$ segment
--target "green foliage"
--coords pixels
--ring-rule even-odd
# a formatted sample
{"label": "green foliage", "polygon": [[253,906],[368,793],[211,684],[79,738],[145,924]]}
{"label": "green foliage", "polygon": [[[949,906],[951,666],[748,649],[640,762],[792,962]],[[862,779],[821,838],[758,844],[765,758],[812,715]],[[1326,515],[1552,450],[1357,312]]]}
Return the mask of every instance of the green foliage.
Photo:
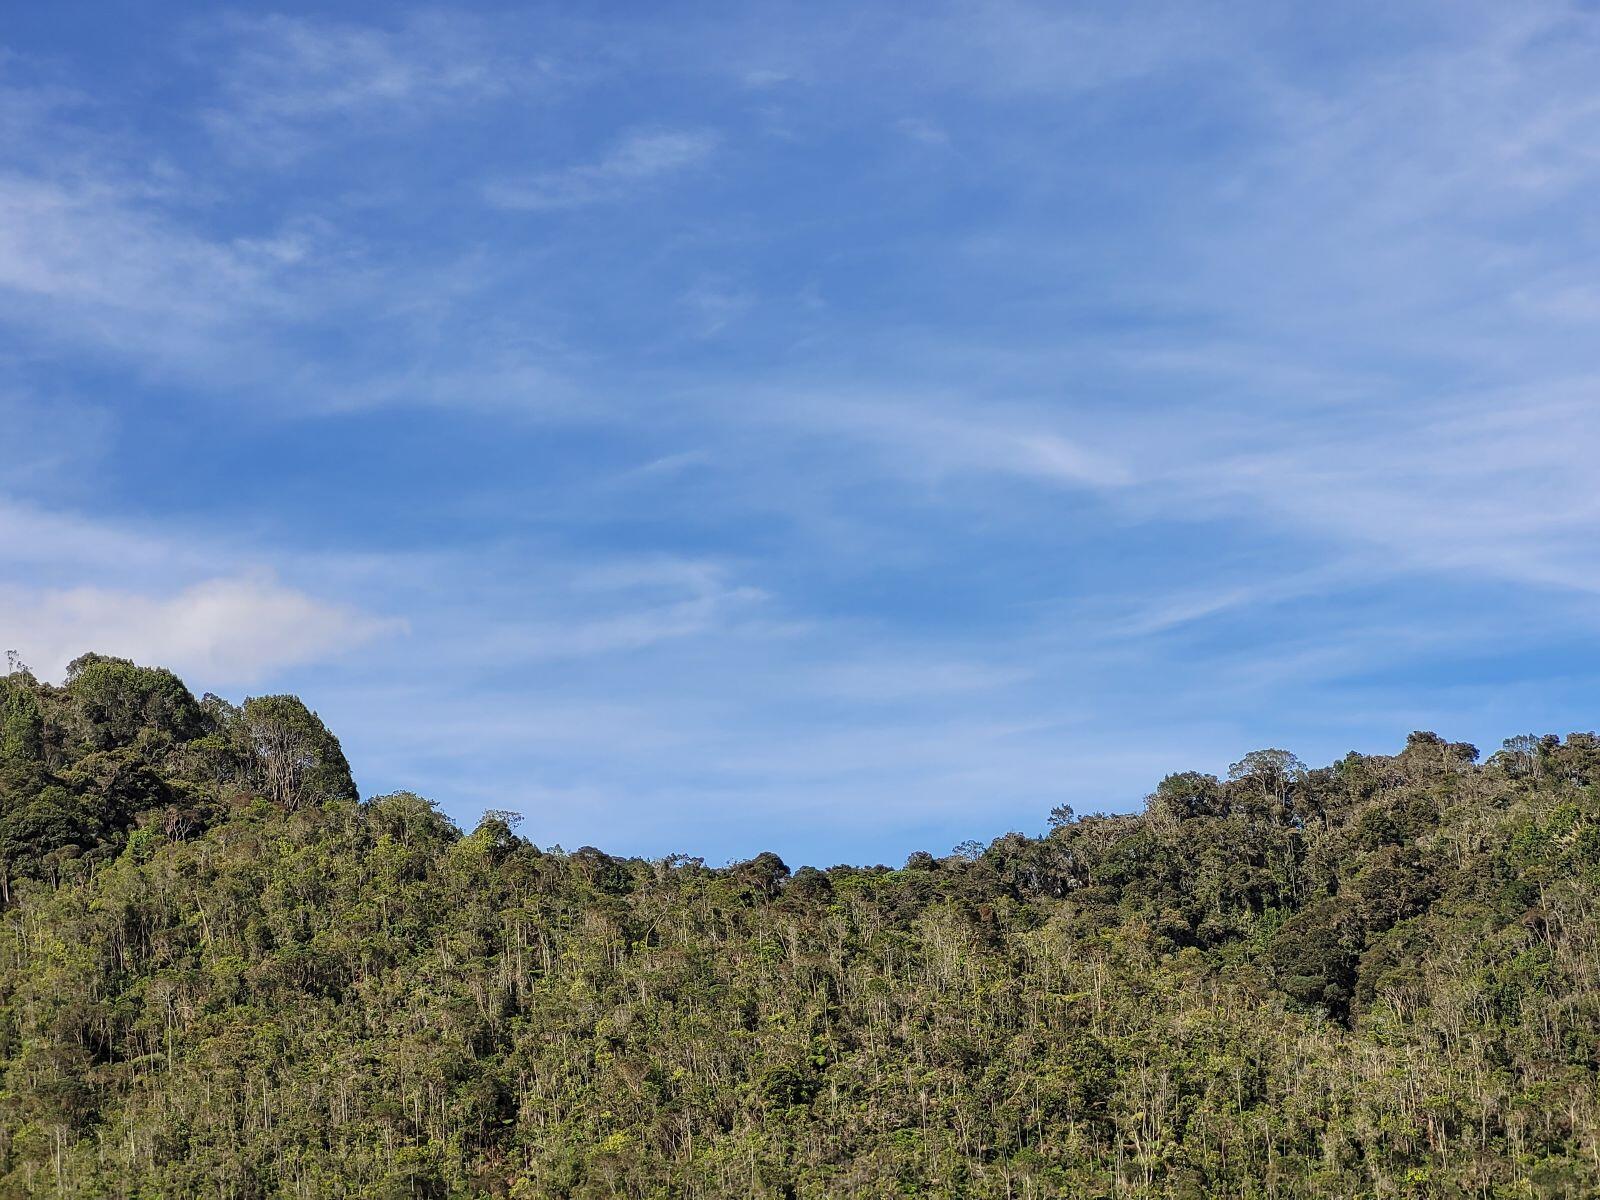
{"label": "green foliage", "polygon": [[492,810],[468,837],[411,792],[359,801],[338,741],[293,697],[196,701],[171,674],[87,655],[60,689],[17,673],[0,691],[0,1196],[455,1197],[1503,1197],[1600,1195],[1600,743],[1591,735],[1517,739],[1480,767],[1474,748],[1414,733],[1401,753],[1311,770],[1281,750],[1247,755],[1227,777],[1171,775],[1138,815],[1056,815],[1043,839],[1013,834],[887,867],[790,868],[771,853],[720,869],[686,856],[650,861],[538,848],[518,835],[516,813]]}
{"label": "green foliage", "polygon": [[35,693],[36,685],[30,676],[16,675],[0,678],[0,763],[17,764],[37,762],[43,758],[43,719]]}
{"label": "green foliage", "polygon": [[347,761],[338,742],[321,720],[296,697],[280,695],[246,699],[240,714],[240,729],[254,755],[258,768],[257,779],[268,796],[285,807],[317,805],[336,800],[355,801],[358,796]]}
{"label": "green foliage", "polygon": [[87,653],[70,664],[65,692],[74,719],[72,731],[83,749],[94,751],[154,742],[173,742],[194,736],[200,729],[201,711],[193,696],[177,677],[165,669],[139,667],[127,660]]}

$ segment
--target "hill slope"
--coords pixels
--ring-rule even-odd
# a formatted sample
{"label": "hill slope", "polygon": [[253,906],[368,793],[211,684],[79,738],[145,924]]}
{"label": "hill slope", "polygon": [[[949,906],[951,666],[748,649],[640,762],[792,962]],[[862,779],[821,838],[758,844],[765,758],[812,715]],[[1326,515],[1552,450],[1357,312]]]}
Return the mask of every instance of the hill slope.
{"label": "hill slope", "polygon": [[687,857],[654,862],[537,849],[495,814],[466,836],[415,795],[359,800],[337,741],[297,699],[196,700],[171,673],[86,655],[59,689],[18,673],[0,683],[0,1196],[1004,1196],[1571,1196],[1600,1194],[1600,922],[1600,741],[1518,738],[1481,766],[1473,748],[1417,733],[1396,757],[1355,757],[1312,771],[1277,750],[1246,757],[1225,781],[1191,773],[1163,780],[1140,815],[1076,818],[1060,810],[1047,837],[1004,836],[975,856],[913,856],[904,868],[788,869],[772,855],[719,870]]}

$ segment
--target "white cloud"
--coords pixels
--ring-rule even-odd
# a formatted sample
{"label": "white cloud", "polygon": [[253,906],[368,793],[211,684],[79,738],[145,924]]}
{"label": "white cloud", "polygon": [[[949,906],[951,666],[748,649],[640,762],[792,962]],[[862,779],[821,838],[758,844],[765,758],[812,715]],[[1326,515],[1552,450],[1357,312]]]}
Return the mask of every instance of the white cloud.
{"label": "white cloud", "polygon": [[[1408,571],[1599,593],[1600,437],[1600,339],[1582,336],[1600,308],[1581,268],[1596,243],[1583,199],[1600,184],[1599,100],[1592,73],[1600,22],[1560,5],[1425,12],[1396,37],[1308,67],[1280,30],[1172,13],[1100,21],[1015,3],[950,9],[916,43],[932,57],[966,15],[974,51],[963,59],[967,95],[1027,90],[1031,104],[1098,82],[1118,82],[1234,48],[1237,69],[1200,101],[1239,135],[1224,146],[1107,152],[1152,205],[1149,223],[1074,224],[1038,200],[1096,184],[1071,157],[1039,154],[1040,139],[1014,133],[1016,217],[980,230],[934,279],[975,276],[979,293],[1029,297],[1017,310],[1048,333],[1031,343],[979,323],[971,344],[949,329],[872,345],[896,373],[940,378],[938,395],[862,401],[857,366],[830,395],[813,371],[785,404],[791,424],[873,445],[887,467],[915,481],[981,473],[1090,488],[1130,522],[1173,523],[1220,547],[1273,544],[1338,564],[1334,591]],[[1266,554],[1240,578],[1198,579],[1112,623],[1124,633],[1154,633],[1302,595],[1306,561],[1292,554],[1280,579]],[[1049,497],[967,487],[962,502],[999,511],[1048,513]],[[995,406],[987,396],[1056,396],[1030,406]],[[1110,311],[1120,319],[1111,331],[1081,316]],[[1131,331],[1119,325],[1123,312],[1149,315]]]}
{"label": "white cloud", "polygon": [[[224,47],[220,69],[223,100],[203,112],[206,124],[230,154],[258,164],[283,164],[307,152],[337,123],[381,113],[386,123],[419,115],[440,106],[494,95],[510,85],[506,67],[496,61],[469,23],[446,14],[422,14],[396,30],[278,16],[227,19],[214,28]],[[519,63],[523,77],[540,73],[538,63]]]}
{"label": "white cloud", "polygon": [[945,130],[938,125],[926,120],[908,117],[895,122],[895,130],[908,139],[925,145],[942,147],[949,144],[950,139]]}
{"label": "white cloud", "polygon": [[901,704],[939,697],[965,697],[977,693],[1000,691],[1030,679],[1031,669],[971,661],[874,656],[821,666],[812,673],[818,693],[831,698],[856,702]]}
{"label": "white cloud", "polygon": [[1122,450],[1105,449],[1061,430],[1061,416],[1002,405],[976,405],[934,396],[895,401],[841,393],[783,396],[766,406],[746,410],[755,420],[780,423],[825,436],[850,438],[874,447],[897,473],[932,479],[971,473],[1019,477],[1057,485],[1112,490],[1132,484],[1135,475],[1122,460]]}
{"label": "white cloud", "polygon": [[695,337],[713,337],[744,316],[755,306],[756,298],[751,292],[729,285],[724,281],[708,277],[698,282],[683,293],[679,300],[680,305],[689,313]]}
{"label": "white cloud", "polygon": [[[302,220],[229,239],[204,230],[149,181],[93,175],[57,180],[0,171],[0,323],[25,332],[38,350],[46,337],[76,354],[108,354],[168,382],[202,386],[215,397],[250,393],[275,411],[320,413],[406,405],[594,417],[603,407],[567,378],[568,357],[548,339],[522,337],[487,344],[470,334],[447,340],[441,335],[470,303],[491,272],[473,261],[417,270],[368,261],[343,233],[322,220]],[[338,357],[307,353],[297,338],[318,327],[336,327],[345,334]],[[377,361],[359,349],[369,341],[382,348]],[[396,344],[413,352],[395,359]]]}
{"label": "white cloud", "polygon": [[754,68],[743,72],[742,81],[745,86],[757,90],[776,87],[784,84],[796,82],[797,78],[793,73],[785,70],[769,68]]}
{"label": "white cloud", "polygon": [[1600,392],[1600,377],[1550,387],[1454,395],[1401,405],[1339,405],[1320,413],[1243,408],[1213,412],[1204,420],[1173,414],[1147,490],[1133,502],[1158,515],[1186,512],[1273,524],[1365,555],[1369,575],[1398,569],[1464,573],[1529,585],[1600,592],[1600,553],[1591,534],[1600,516],[1600,479],[1593,470],[1600,444],[1592,419]]}
{"label": "white cloud", "polygon": [[261,326],[314,312],[313,293],[295,276],[307,251],[304,237],[280,231],[270,238],[234,241],[209,238],[168,219],[141,185],[99,178],[63,182],[0,174],[0,315],[19,325],[48,332],[77,346],[111,350],[161,362],[189,377],[222,360],[237,363],[246,345],[258,340]]}
{"label": "white cloud", "polygon": [[[81,462],[102,456],[111,445],[112,419],[105,407],[55,395],[46,399],[30,393],[0,392],[0,428],[5,429],[6,447],[0,458],[0,487],[13,488],[30,487],[57,494],[74,485],[74,470]],[[0,500],[0,531],[6,526],[8,516],[4,502]]]}
{"label": "white cloud", "polygon": [[710,158],[719,143],[716,134],[706,130],[636,130],[623,137],[604,155],[593,162],[537,173],[522,179],[492,183],[484,190],[489,203],[501,208],[532,211],[576,207],[619,200],[667,177],[701,165]]}
{"label": "white cloud", "polygon": [[382,635],[400,632],[404,624],[322,601],[263,576],[211,579],[165,595],[86,586],[53,591],[0,584],[0,623],[12,648],[44,678],[60,679],[69,661],[89,649],[168,667],[207,686],[248,685],[288,668],[336,655]]}
{"label": "white cloud", "polygon": [[186,567],[201,570],[210,549],[180,538],[164,538],[156,534],[71,513],[53,511],[0,496],[0,544],[5,548],[4,565],[13,570],[22,569],[33,579],[45,572],[58,570],[100,572],[126,569],[130,564],[164,573]]}
{"label": "white cloud", "polygon": [[[287,555],[262,549],[241,553],[235,539],[219,540],[200,530],[111,521],[22,503],[0,496],[0,546],[5,549],[0,581],[0,639],[45,677],[58,678],[71,658],[91,649],[173,668],[201,687],[247,685],[294,667],[325,661],[378,638],[403,632],[408,624],[326,596],[331,591],[347,592],[377,574],[390,583],[405,582],[408,561],[357,555]],[[311,590],[283,583],[263,562],[279,564],[312,581]]]}
{"label": "white cloud", "polygon": [[637,651],[661,643],[700,637],[721,637],[752,630],[770,634],[775,627],[757,622],[754,615],[770,596],[760,588],[730,581],[723,565],[704,561],[649,558],[555,572],[558,581],[538,612],[526,612],[534,597],[524,599],[524,615],[509,613],[489,628],[475,627],[461,657],[521,663],[581,658]]}
{"label": "white cloud", "polygon": [[1116,6],[1086,9],[1048,4],[1001,0],[997,3],[951,5],[949,18],[934,27],[937,42],[932,54],[947,68],[964,72],[970,86],[1003,93],[1069,93],[1102,87],[1222,54],[1235,46],[1230,23],[1202,6],[1165,3],[1133,9]]}
{"label": "white cloud", "polygon": [[194,320],[212,310],[217,296],[256,292],[261,270],[249,254],[175,230],[136,206],[131,192],[100,181],[69,186],[23,177],[0,177],[0,287],[40,300],[115,309],[151,306],[158,315],[181,315]]}

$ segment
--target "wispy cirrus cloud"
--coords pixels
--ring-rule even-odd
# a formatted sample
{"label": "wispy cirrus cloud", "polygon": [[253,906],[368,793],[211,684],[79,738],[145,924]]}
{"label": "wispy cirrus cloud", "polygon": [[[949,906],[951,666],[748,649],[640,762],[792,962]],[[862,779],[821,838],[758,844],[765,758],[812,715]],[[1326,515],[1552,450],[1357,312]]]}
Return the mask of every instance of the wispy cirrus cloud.
{"label": "wispy cirrus cloud", "polygon": [[1528,585],[1600,593],[1600,552],[1592,533],[1600,523],[1600,481],[1591,467],[1600,445],[1591,417],[1600,403],[1600,375],[1549,388],[1455,394],[1398,410],[1384,405],[1349,409],[1302,420],[1291,430],[1258,412],[1256,433],[1223,441],[1192,428],[1190,445],[1214,455],[1206,472],[1178,471],[1167,503],[1216,504],[1381,557],[1390,566],[1411,570],[1469,574]]}
{"label": "wispy cirrus cloud", "polygon": [[575,660],[640,651],[660,644],[698,638],[717,639],[741,635],[782,636],[782,625],[762,618],[761,607],[772,597],[760,588],[734,578],[723,563],[650,557],[602,564],[563,567],[560,584],[547,588],[544,609],[526,607],[474,632],[470,647],[463,647],[463,655],[523,663]]}
{"label": "wispy cirrus cloud", "polygon": [[[562,347],[553,337],[494,336],[475,321],[457,338],[442,335],[471,296],[495,282],[471,251],[455,262],[410,267],[372,259],[358,239],[333,222],[312,216],[268,223],[254,218],[246,231],[231,236],[208,226],[174,196],[174,182],[121,173],[73,172],[64,179],[0,168],[0,330],[26,336],[30,357],[62,352],[131,366],[166,383],[224,396],[246,395],[277,412],[344,412],[387,407],[437,407],[534,414],[599,412],[599,404],[579,400]],[[339,353],[308,352],[304,338],[315,328],[341,330]],[[462,294],[442,306],[438,294],[457,276]]]}
{"label": "wispy cirrus cloud", "polygon": [[1045,484],[1096,489],[1119,489],[1136,479],[1121,450],[1102,437],[1093,445],[1058,414],[1006,403],[976,404],[939,392],[918,396],[875,395],[843,382],[836,391],[807,388],[750,413],[747,419],[793,429],[807,436],[849,441],[871,448],[893,473],[921,481],[974,474],[1025,479]]}
{"label": "wispy cirrus cloud", "polygon": [[494,182],[484,188],[488,203],[503,209],[530,211],[570,208],[615,202],[706,163],[718,147],[719,135],[707,129],[638,129],[625,134],[600,157],[593,161]]}
{"label": "wispy cirrus cloud", "polygon": [[141,337],[176,329],[215,330],[252,311],[267,314],[282,306],[281,277],[305,257],[304,243],[296,237],[226,240],[206,237],[169,218],[141,185],[105,178],[57,182],[16,174],[0,176],[0,293],[13,296],[12,319],[23,320],[76,315],[82,322],[74,329],[115,342],[134,333],[126,327],[129,314],[137,314]]}
{"label": "wispy cirrus cloud", "polygon": [[540,74],[537,63],[519,61],[514,74],[470,17],[427,11],[405,15],[387,27],[285,16],[229,17],[201,27],[198,41],[217,62],[220,96],[202,111],[202,120],[232,159],[261,166],[280,166],[299,158],[332,135],[349,135],[353,123],[368,123],[369,134],[452,106],[501,94],[515,83],[527,84]]}
{"label": "wispy cirrus cloud", "polygon": [[1138,12],[1114,8],[1084,8],[1032,3],[1027,0],[1005,0],[990,4],[951,3],[932,7],[927,19],[899,32],[893,46],[926,73],[987,94],[1003,96],[1069,96],[1162,73],[1177,67],[1210,60],[1239,48],[1237,21],[1183,4],[1162,3]]}

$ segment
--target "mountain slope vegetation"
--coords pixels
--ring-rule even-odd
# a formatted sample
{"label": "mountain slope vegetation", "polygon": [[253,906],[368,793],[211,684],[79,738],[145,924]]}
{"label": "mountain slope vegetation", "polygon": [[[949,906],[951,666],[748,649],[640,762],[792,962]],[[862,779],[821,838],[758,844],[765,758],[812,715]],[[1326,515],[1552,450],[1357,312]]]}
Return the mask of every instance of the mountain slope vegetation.
{"label": "mountain slope vegetation", "polygon": [[1171,775],[1136,814],[1079,816],[1059,808],[1042,837],[1011,834],[957,855],[914,854],[903,867],[789,868],[772,854],[720,868],[683,855],[655,861],[537,847],[497,812],[466,834],[412,793],[360,799],[335,736],[296,698],[196,699],[171,672],[86,654],[58,687],[19,671],[0,680],[0,1196],[147,1197],[1547,1197],[1600,1195],[1600,741],[1590,734],[1514,739],[1483,763],[1474,748],[1419,732],[1394,756],[1355,756],[1312,770],[1280,750],[1247,755],[1226,777]]}

